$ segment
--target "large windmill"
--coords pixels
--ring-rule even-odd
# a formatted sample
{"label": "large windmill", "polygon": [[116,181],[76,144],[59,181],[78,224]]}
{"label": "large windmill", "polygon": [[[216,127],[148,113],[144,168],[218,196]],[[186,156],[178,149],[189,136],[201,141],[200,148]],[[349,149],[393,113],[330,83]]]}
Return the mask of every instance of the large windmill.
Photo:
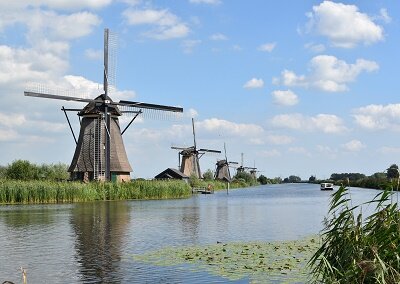
{"label": "large windmill", "polygon": [[172,146],[171,149],[181,150],[178,154],[179,166],[181,172],[187,176],[195,175],[198,179],[202,177],[200,168],[199,159],[206,153],[221,153],[221,151],[201,148],[202,149],[197,149],[196,138],[195,131],[194,120],[192,117],[192,129],[193,133],[194,145],[190,147],[178,147]]}
{"label": "large windmill", "polygon": [[216,166],[215,179],[229,182],[231,181],[230,166],[231,165],[238,164],[238,162],[236,162],[228,161],[226,151],[226,146],[224,142],[224,147],[225,159],[217,161]]}
{"label": "large windmill", "polygon": [[[104,34],[104,81],[103,88],[104,92],[95,98],[91,99],[75,96],[55,94],[38,87],[24,92],[25,96],[89,103],[82,109],[70,109],[62,108],[65,114],[76,144],[75,152],[70,166],[68,170],[71,174],[71,179],[90,180],[111,180],[120,181],[129,180],[132,169],[128,160],[123,142],[122,135],[139,114],[150,116],[155,112],[182,113],[183,109],[179,107],[160,105],[129,101],[124,101],[114,102],[109,96],[110,92],[115,88],[115,36],[105,29]],[[80,119],[80,131],[78,141],[76,138],[67,115],[67,111],[73,111],[77,112]],[[118,117],[124,114],[129,115],[133,115],[133,118],[121,133]]]}

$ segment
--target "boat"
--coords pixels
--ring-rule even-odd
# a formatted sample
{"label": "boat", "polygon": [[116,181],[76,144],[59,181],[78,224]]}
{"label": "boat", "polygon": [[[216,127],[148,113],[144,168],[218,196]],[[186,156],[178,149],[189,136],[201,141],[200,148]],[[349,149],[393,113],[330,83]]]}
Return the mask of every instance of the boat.
{"label": "boat", "polygon": [[321,183],[320,185],[320,189],[323,190],[333,190],[334,188],[333,189],[334,185],[331,183]]}

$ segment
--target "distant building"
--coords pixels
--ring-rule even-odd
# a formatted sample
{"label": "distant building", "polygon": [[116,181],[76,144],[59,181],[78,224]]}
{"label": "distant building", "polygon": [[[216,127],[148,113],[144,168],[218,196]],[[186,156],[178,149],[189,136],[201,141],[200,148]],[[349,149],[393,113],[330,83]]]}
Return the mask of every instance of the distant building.
{"label": "distant building", "polygon": [[175,179],[188,181],[189,179],[189,177],[178,170],[176,169],[171,168],[167,168],[167,169],[155,176],[155,179],[164,179],[162,180],[169,179]]}

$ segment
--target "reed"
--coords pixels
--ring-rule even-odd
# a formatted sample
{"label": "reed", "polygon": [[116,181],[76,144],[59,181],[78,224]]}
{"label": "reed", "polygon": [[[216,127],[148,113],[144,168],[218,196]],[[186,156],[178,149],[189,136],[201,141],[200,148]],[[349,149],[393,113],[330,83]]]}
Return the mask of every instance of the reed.
{"label": "reed", "polygon": [[378,193],[373,200],[365,204],[376,204],[376,209],[374,213],[364,220],[361,213],[355,217],[354,212],[359,210],[361,205],[351,206],[348,189],[342,186],[332,197],[329,212],[330,217],[325,220],[325,226],[322,236],[322,245],[313,256],[309,262],[315,283],[399,283],[400,279],[400,214],[397,202],[393,202],[393,192],[389,190]]}
{"label": "reed", "polygon": [[10,204],[47,203],[63,203],[80,202],[102,200],[117,200],[140,199],[156,199],[179,198],[189,197],[191,194],[190,186],[184,182],[180,181],[135,181],[124,183],[106,183],[92,182],[87,184],[76,182],[35,181],[0,180],[0,204]]}

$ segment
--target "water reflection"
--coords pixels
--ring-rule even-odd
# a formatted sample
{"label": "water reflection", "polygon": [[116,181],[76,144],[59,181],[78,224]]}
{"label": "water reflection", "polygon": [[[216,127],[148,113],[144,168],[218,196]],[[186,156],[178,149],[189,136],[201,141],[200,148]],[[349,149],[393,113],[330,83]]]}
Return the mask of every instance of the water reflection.
{"label": "water reflection", "polygon": [[77,262],[80,264],[81,275],[83,283],[110,283],[121,282],[117,279],[121,278],[120,263],[125,244],[125,236],[127,227],[130,221],[130,208],[126,202],[95,202],[93,203],[87,203],[77,204],[73,210],[70,221],[76,236],[75,246]]}
{"label": "water reflection", "polygon": [[199,238],[199,232],[200,216],[198,200],[197,198],[192,199],[193,203],[189,206],[183,206],[182,211],[182,215],[180,221],[181,226],[180,227],[184,236],[192,242],[190,243],[197,243]]}

